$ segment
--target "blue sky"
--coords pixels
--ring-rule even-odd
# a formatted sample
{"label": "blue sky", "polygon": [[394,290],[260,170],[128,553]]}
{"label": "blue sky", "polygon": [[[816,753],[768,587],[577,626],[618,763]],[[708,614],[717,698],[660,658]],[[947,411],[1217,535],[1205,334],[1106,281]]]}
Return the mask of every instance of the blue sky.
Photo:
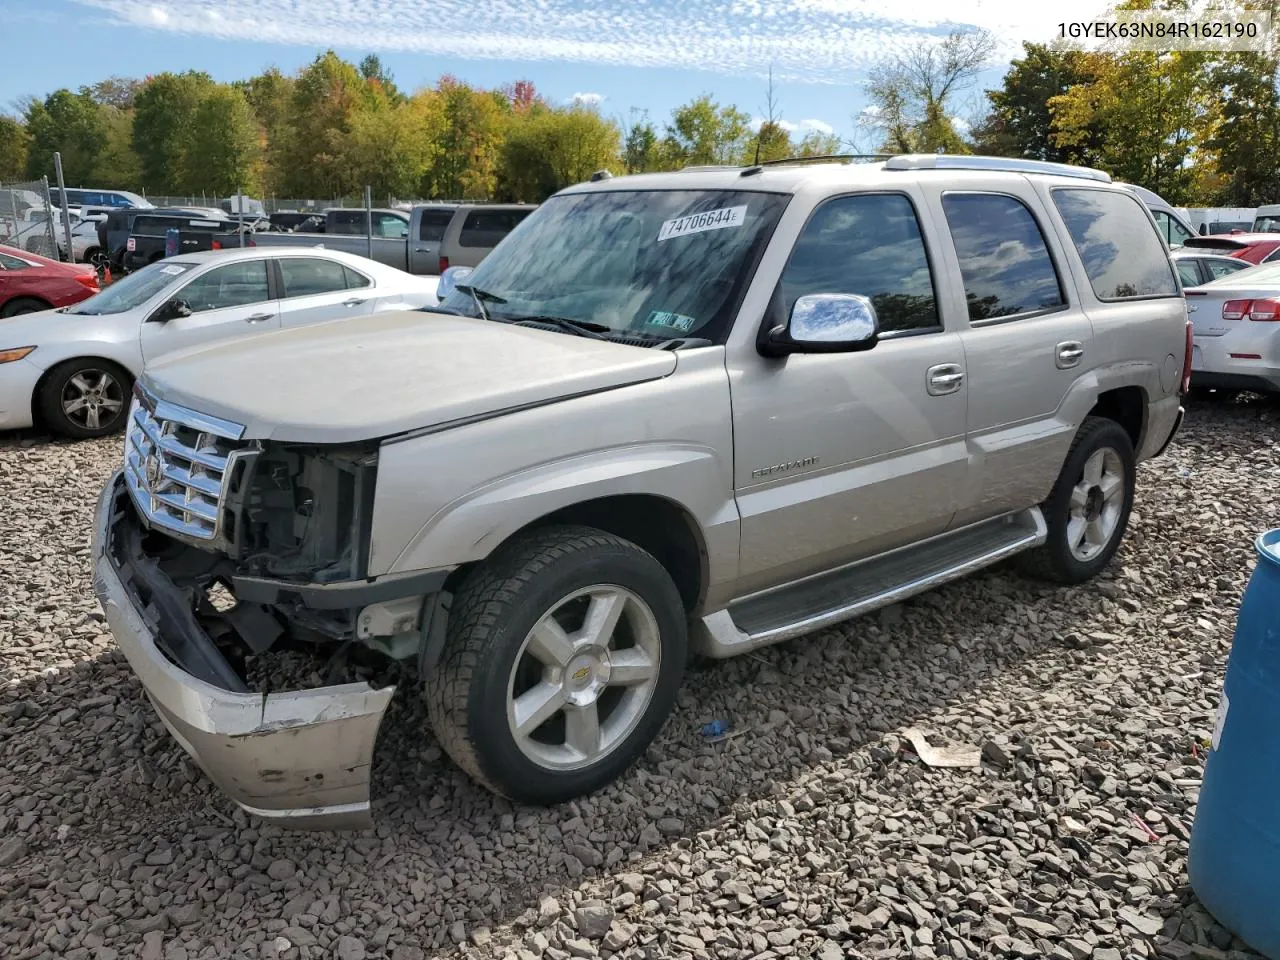
{"label": "blue sky", "polygon": [[[15,112],[21,97],[94,82],[109,75],[138,76],[170,70],[201,69],[221,80],[240,79],[273,65],[291,73],[328,45],[352,60],[376,51],[402,87],[415,89],[448,72],[485,87],[526,78],[552,100],[591,99],[608,115],[626,117],[632,108],[647,109],[655,120],[663,121],[674,107],[703,92],[755,114],[764,110],[767,72],[772,63],[780,115],[801,132],[811,128],[854,136],[867,71],[881,60],[960,26],[982,26],[997,34],[1006,61],[1023,39],[1048,40],[1059,14],[1019,0],[920,0],[895,6],[876,0],[47,0],[40,6],[19,0],[0,0],[8,30],[0,75],[0,111]],[[980,113],[980,89],[974,88],[954,106],[962,120]],[[994,68],[982,80],[995,85],[1003,70]]]}

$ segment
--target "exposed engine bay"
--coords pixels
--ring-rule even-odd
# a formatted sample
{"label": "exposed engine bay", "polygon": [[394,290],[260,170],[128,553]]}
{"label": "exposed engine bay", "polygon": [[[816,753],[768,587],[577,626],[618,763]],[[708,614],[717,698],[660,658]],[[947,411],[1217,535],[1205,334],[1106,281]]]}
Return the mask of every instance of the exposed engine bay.
{"label": "exposed engine bay", "polygon": [[[397,646],[368,629],[377,618],[364,615],[365,629],[357,632],[357,621],[369,598],[342,588],[365,585],[377,458],[376,447],[331,449],[281,444],[237,450],[221,506],[218,536],[209,542],[147,527],[132,505],[120,504],[129,515],[115,524],[117,555],[133,569],[135,586],[166,629],[159,632],[182,648],[166,651],[176,661],[191,667],[193,658],[204,666],[202,678],[230,689],[260,688],[252,680],[266,662],[292,661],[293,685],[316,686],[371,676],[394,667],[394,659],[412,656],[421,644],[418,629],[424,596],[411,594],[395,599],[400,618],[384,629],[401,635]],[[197,654],[211,643],[217,650]]]}

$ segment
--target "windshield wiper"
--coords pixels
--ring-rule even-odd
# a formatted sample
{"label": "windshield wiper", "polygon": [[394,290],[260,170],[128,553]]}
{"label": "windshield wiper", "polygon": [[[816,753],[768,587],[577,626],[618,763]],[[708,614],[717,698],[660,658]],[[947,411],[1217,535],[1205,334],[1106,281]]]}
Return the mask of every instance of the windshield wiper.
{"label": "windshield wiper", "polygon": [[611,339],[606,334],[614,331],[607,325],[586,321],[574,320],[557,316],[541,315],[500,318],[504,321],[517,325],[540,323],[554,326],[566,332],[590,338],[605,340]]}
{"label": "windshield wiper", "polygon": [[455,289],[470,294],[482,318],[487,321],[491,319],[484,305],[485,301],[497,304],[505,304],[507,299],[469,284],[455,284]]}

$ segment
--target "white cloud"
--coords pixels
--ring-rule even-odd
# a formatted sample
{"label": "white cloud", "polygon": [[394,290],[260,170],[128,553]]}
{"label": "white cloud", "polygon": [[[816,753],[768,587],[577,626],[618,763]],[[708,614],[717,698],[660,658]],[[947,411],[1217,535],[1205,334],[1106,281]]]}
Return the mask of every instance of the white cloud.
{"label": "white cloud", "polygon": [[569,103],[593,106],[599,104],[607,98],[603,94],[596,92],[575,92],[569,99]]}
{"label": "white cloud", "polygon": [[[402,51],[463,58],[576,62],[613,65],[693,68],[733,75],[760,76],[771,63],[776,80],[850,84],[858,81],[858,71],[931,40],[945,30],[970,25],[990,28],[1002,42],[1002,53],[1013,53],[1022,39],[1051,40],[1061,10],[1016,0],[975,0],[959,8],[950,0],[921,0],[887,14],[881,0],[645,0],[613,6],[607,14],[589,0],[182,0],[165,0],[163,8],[151,0],[72,0],[77,4],[106,12],[118,24],[245,42],[262,42],[310,47],[337,45],[346,50]],[[1088,19],[1105,9],[1106,0],[1084,0],[1084,7],[1072,10],[1072,19]]]}
{"label": "white cloud", "polygon": [[969,121],[962,117],[956,116],[949,117],[952,126],[959,135],[966,136],[971,132],[971,125]]}
{"label": "white cloud", "polygon": [[[834,127],[822,120],[810,118],[795,122],[782,119],[775,121],[780,128],[789,134],[798,134],[802,136],[810,132],[817,132],[825,134],[834,134]],[[754,116],[749,123],[749,127],[752,132],[758,132],[765,122],[766,118],[759,116]]]}

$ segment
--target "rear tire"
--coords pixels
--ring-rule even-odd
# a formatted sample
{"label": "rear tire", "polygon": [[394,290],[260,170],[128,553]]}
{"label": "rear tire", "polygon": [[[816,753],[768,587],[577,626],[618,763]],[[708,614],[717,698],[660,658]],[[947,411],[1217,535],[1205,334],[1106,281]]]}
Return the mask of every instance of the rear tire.
{"label": "rear tire", "polygon": [[514,802],[550,805],[586,794],[616,779],[640,756],[662,727],[675,701],[686,661],[686,615],[679,593],[666,571],[652,556],[633,543],[589,527],[559,526],[535,530],[512,541],[469,575],[456,593],[440,663],[428,668],[426,699],[429,718],[442,747],[468,775]]}
{"label": "rear tire", "polygon": [[50,305],[42,301],[32,298],[15,298],[4,305],[0,310],[0,318],[5,318],[53,309]]}
{"label": "rear tire", "polygon": [[132,377],[119,365],[105,360],[85,358],[67,361],[53,368],[38,388],[36,402],[43,424],[53,432],[74,439],[86,439],[106,436],[123,428],[128,415]]}
{"label": "rear tire", "polygon": [[1076,435],[1058,479],[1042,507],[1049,533],[1045,544],[1020,556],[1020,565],[1029,575],[1063,584],[1079,584],[1092,578],[1110,562],[1123,538],[1133,503],[1136,474],[1134,454],[1129,434],[1117,423],[1106,418],[1088,417]]}

